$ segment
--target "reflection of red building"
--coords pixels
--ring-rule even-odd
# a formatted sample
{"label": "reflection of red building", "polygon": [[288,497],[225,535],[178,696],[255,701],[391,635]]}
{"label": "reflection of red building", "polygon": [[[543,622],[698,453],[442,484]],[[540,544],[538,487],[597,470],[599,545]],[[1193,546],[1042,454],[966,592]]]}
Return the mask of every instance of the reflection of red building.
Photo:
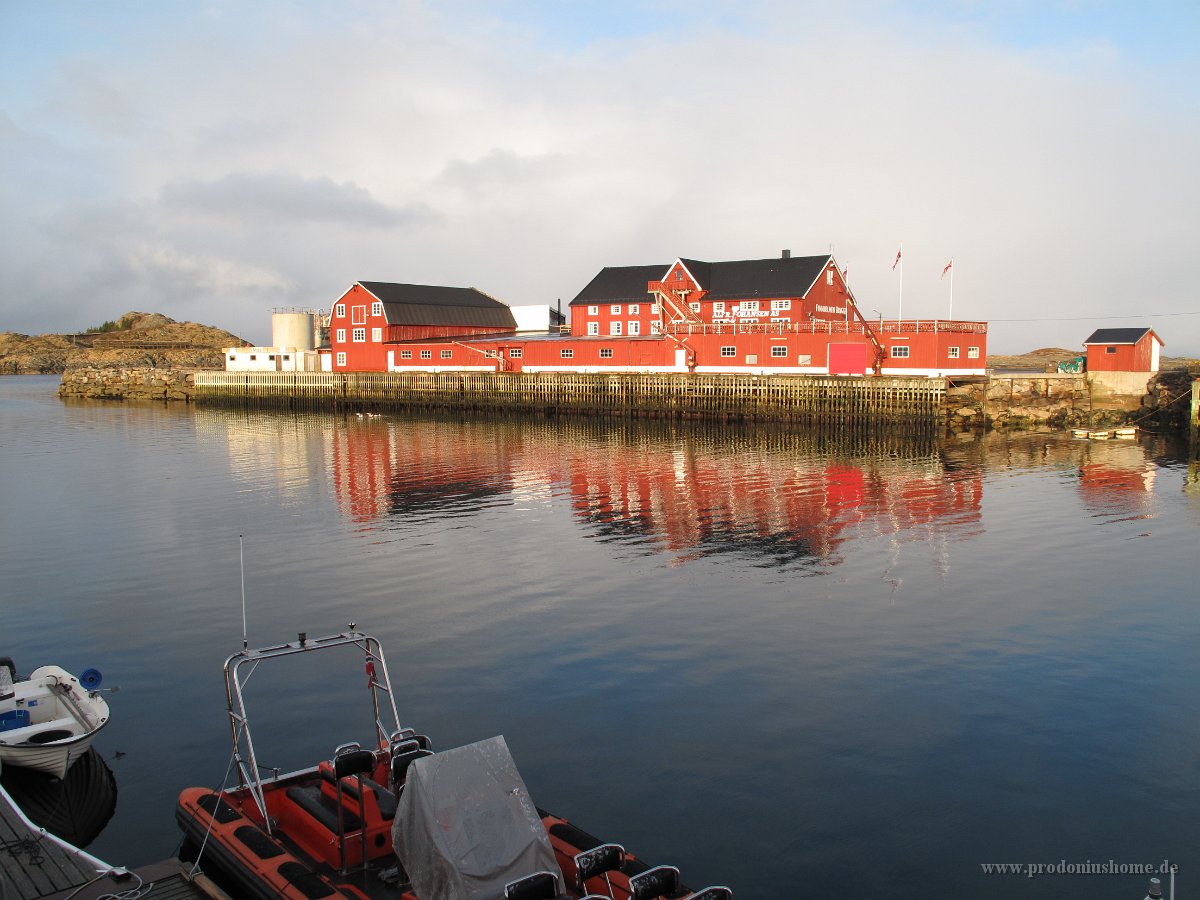
{"label": "reflection of red building", "polygon": [[1112,515],[1141,515],[1151,500],[1157,469],[1146,459],[1141,447],[1135,444],[1113,444],[1088,445],[1089,460],[1080,465],[1079,491],[1084,503],[1095,512]]}
{"label": "reflection of red building", "polygon": [[335,488],[345,515],[357,522],[455,505],[469,507],[535,484],[568,486],[575,518],[604,533],[647,538],[674,552],[755,552],[777,557],[829,559],[847,538],[962,526],[980,520],[982,477],[977,471],[948,472],[935,462],[873,460],[867,467],[848,461],[817,461],[790,453],[745,453],[746,448],[704,446],[672,441],[627,443],[602,439],[600,431],[575,439],[558,431],[550,441],[507,425],[408,422],[402,430],[379,420],[349,423],[334,434],[331,457]]}

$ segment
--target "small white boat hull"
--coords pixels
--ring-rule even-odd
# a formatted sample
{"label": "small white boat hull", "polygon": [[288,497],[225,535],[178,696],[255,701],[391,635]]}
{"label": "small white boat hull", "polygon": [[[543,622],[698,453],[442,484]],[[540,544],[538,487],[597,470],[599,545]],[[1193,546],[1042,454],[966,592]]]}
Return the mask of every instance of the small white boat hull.
{"label": "small white boat hull", "polygon": [[75,676],[56,666],[44,666],[34,671],[29,678],[14,683],[11,695],[0,699],[0,764],[37,770],[58,778],[63,778],[71,765],[86,753],[98,733],[108,723],[109,711],[107,703],[100,693],[86,690]]}

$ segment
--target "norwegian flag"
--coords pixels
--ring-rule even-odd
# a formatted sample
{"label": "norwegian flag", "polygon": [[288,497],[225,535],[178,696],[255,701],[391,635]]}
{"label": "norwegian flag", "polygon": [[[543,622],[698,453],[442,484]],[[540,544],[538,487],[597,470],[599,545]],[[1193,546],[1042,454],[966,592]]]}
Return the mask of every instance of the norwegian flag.
{"label": "norwegian flag", "polygon": [[898,250],[895,260],[893,263],[892,270],[895,270],[896,266],[900,263],[902,254],[902,250]]}
{"label": "norwegian flag", "polygon": [[944,268],[941,274],[941,277],[944,278],[948,272],[950,272],[953,266],[953,260],[951,260]]}

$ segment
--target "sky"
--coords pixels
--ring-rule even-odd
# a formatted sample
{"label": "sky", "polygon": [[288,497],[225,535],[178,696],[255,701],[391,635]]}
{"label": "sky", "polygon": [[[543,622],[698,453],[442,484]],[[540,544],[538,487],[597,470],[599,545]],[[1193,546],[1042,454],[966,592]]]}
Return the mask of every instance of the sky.
{"label": "sky", "polygon": [[[1152,326],[1171,355],[1200,355],[1200,3],[1024,0],[832,3],[697,0],[537,2],[522,0],[87,2],[0,2],[0,330],[37,333],[83,330],[135,309],[226,328],[255,343],[268,343],[272,308],[325,308],[357,280],[473,286],[510,304],[568,303],[603,266],[669,264],[678,256],[711,261],[834,253],[866,316],[987,320],[990,353],[1016,353],[1049,346],[1076,348],[1097,327]],[[954,259],[953,297],[942,269]]]}

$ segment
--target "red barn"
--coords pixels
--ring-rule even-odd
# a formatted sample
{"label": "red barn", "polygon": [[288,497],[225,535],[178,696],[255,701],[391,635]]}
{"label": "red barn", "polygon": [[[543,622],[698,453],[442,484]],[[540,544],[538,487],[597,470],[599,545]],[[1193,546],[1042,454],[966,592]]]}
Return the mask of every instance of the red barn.
{"label": "red barn", "polygon": [[1087,370],[1094,372],[1158,372],[1160,367],[1161,348],[1165,345],[1151,328],[1108,328],[1096,330],[1084,343],[1087,353]]}
{"label": "red barn", "polygon": [[396,343],[432,338],[452,338],[514,332],[517,323],[507,305],[473,288],[359,281],[334,303],[330,321],[330,344],[334,371],[386,371],[395,364]]}

